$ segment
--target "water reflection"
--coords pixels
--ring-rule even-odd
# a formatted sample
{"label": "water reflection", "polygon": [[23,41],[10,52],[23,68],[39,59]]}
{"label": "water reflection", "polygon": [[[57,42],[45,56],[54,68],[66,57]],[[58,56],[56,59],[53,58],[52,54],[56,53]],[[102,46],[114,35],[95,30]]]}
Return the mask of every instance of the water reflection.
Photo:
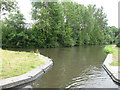
{"label": "water reflection", "polygon": [[105,58],[105,54],[103,52],[103,46],[90,46],[82,47],[84,46],[80,46],[78,47],[58,48],[42,49],[40,49],[40,52],[44,55],[49,57],[53,59],[54,64],[53,68],[40,78],[38,79],[34,82],[29,84],[30,85],[34,88],[71,88],[76,87],[80,88],[84,87],[93,88],[117,88],[118,86],[114,83],[103,69],[101,66]]}

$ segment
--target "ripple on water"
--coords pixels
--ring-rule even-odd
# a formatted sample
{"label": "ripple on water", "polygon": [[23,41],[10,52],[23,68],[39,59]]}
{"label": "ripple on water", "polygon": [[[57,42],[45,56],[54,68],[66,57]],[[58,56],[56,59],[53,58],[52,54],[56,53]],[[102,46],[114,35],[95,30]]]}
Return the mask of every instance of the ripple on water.
{"label": "ripple on water", "polygon": [[[106,88],[104,87],[109,88],[114,88],[109,86],[111,85],[106,86],[108,85],[107,84],[103,85],[102,84],[107,82],[108,80],[108,76],[107,75],[102,68],[101,69],[96,67],[95,65],[95,67],[91,66],[90,67],[84,70],[83,70],[82,74],[81,74],[78,76],[72,79],[71,83],[68,84],[66,88],[87,88],[85,87],[92,88],[98,87],[101,88]],[[114,87],[117,87],[117,85],[114,85]],[[105,73],[106,74],[106,78],[105,75]]]}

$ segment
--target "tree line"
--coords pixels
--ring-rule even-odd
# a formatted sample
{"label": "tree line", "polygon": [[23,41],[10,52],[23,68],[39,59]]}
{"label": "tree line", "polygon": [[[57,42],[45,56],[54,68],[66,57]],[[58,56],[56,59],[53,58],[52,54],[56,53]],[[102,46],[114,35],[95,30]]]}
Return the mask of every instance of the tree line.
{"label": "tree line", "polygon": [[2,0],[0,6],[2,8],[2,12],[0,12],[1,16],[4,12],[8,11],[8,16],[4,18],[4,20],[1,19],[2,23],[0,25],[2,28],[2,47],[5,48],[47,48],[62,47],[66,47],[84,45],[94,45],[113,44],[117,44],[119,41],[118,37],[119,35],[120,30],[114,26],[108,26],[107,19],[107,17],[103,10],[103,7],[99,8],[98,8],[94,5],[90,5],[86,6],[79,4],[75,2],[32,2],[32,9],[31,13],[33,22],[34,22],[31,27],[31,28],[26,27],[25,19],[23,15],[20,11],[17,5],[17,2],[10,0]]}

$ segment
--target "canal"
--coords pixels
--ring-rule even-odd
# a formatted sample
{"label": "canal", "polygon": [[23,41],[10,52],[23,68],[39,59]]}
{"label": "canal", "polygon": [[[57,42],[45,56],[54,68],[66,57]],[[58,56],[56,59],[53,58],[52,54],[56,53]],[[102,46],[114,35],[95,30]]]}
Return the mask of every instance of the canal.
{"label": "canal", "polygon": [[118,85],[115,84],[107,74],[101,66],[106,56],[103,51],[103,47],[105,46],[77,46],[79,47],[74,47],[58,48],[40,49],[39,49],[41,53],[42,54],[49,57],[49,58],[53,59],[54,65],[52,69],[50,70],[45,74],[41,77],[37,79],[37,80],[33,82],[20,87],[28,86],[29,85],[33,88],[118,88]]}

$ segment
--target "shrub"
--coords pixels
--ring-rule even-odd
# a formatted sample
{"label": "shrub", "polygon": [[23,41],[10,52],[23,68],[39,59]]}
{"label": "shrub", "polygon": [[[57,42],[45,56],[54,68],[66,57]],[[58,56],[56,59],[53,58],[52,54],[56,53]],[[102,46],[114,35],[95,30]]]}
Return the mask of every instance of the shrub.
{"label": "shrub", "polygon": [[114,48],[113,50],[114,46],[112,44],[111,46],[107,46],[104,48],[104,52],[108,54],[114,53]]}

